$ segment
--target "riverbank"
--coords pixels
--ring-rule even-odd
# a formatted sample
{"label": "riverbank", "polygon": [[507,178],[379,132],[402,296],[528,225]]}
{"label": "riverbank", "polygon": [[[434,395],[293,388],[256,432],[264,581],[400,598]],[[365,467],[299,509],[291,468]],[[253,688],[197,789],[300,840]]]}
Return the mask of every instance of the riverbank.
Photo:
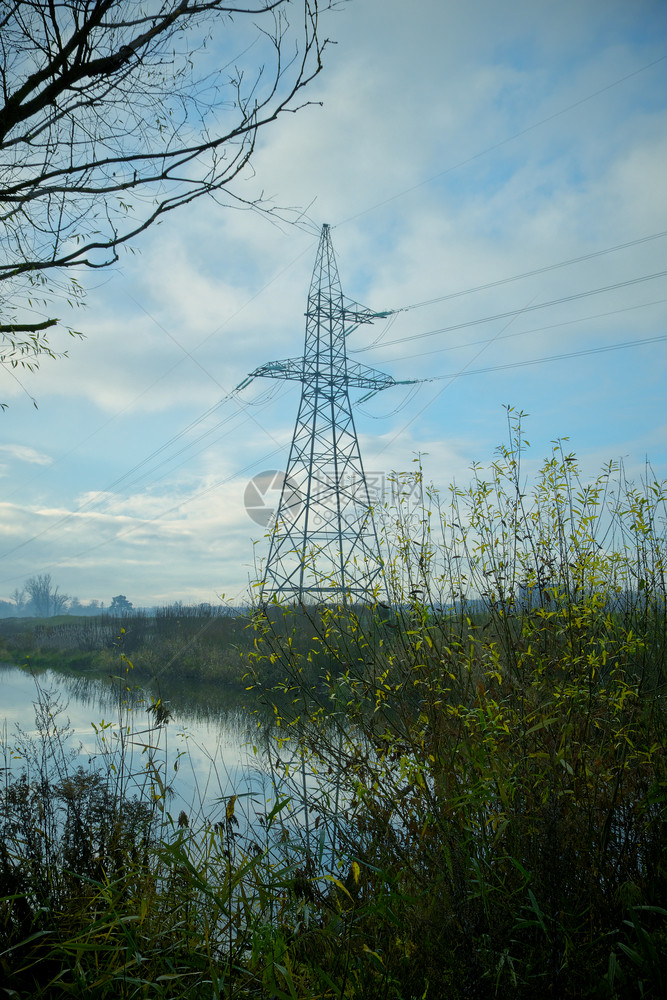
{"label": "riverbank", "polygon": [[[117,676],[130,668],[135,683],[155,685],[188,682],[195,684],[214,683],[241,692],[252,685],[271,692],[281,686],[286,674],[281,658],[255,656],[257,645],[271,636],[277,641],[288,640],[292,655],[309,654],[300,667],[303,683],[319,689],[331,669],[337,669],[341,645],[349,646],[343,632],[312,645],[314,623],[322,618],[316,610],[275,607],[265,615],[249,612],[231,615],[165,612],[152,617],[142,613],[115,618],[106,615],[80,617],[65,615],[51,618],[0,619],[0,663],[27,664],[36,669],[54,669],[92,677]],[[358,612],[376,635],[375,641],[394,642],[393,626],[386,628],[381,613]]]}
{"label": "riverbank", "polygon": [[166,613],[155,617],[138,614],[115,618],[105,615],[90,617],[64,615],[48,619],[0,619],[0,662],[29,664],[37,669],[57,669],[94,676],[116,675],[126,661],[130,662],[137,682],[186,678],[195,681],[213,680],[238,689],[244,688],[244,676],[248,668],[248,653],[252,646],[252,636],[248,621],[235,616],[214,616],[178,615]]}

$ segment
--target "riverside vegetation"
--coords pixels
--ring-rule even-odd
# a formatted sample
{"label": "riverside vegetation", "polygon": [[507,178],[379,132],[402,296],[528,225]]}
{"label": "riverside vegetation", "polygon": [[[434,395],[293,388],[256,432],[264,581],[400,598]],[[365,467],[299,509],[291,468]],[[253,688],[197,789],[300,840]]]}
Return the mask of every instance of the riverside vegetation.
{"label": "riverside vegetation", "polygon": [[[65,753],[52,706],[37,698],[39,738],[17,748],[23,759],[6,772],[0,819],[0,957],[7,994],[20,997],[300,998],[531,998],[536,997],[662,998],[667,986],[667,755],[665,638],[667,631],[665,486],[648,477],[635,486],[611,465],[592,482],[581,483],[575,459],[557,443],[528,490],[522,470],[525,449],[520,422],[510,411],[511,440],[485,473],[476,467],[468,489],[453,488],[446,504],[427,489],[420,509],[401,501],[387,515],[385,542],[392,606],[258,609],[245,623],[247,682],[275,707],[263,760],[276,790],[268,806],[244,797],[243,789],[227,800],[222,821],[211,828],[201,816],[169,816],[166,775],[151,750],[169,715],[157,698],[142,730],[122,708],[115,736],[101,728],[97,766],[82,771]],[[128,652],[116,653],[121,693],[132,672]],[[132,763],[137,747],[149,763],[137,772]]]}
{"label": "riverside vegetation", "polygon": [[156,678],[164,680],[188,678],[191,682],[215,680],[219,684],[242,687],[242,678],[248,667],[247,654],[253,647],[247,618],[230,613],[218,613],[209,606],[191,607],[160,608],[153,616],[142,612],[118,616],[106,614],[94,618],[74,615],[62,615],[48,619],[0,619],[0,660],[14,663],[28,661],[34,667],[58,668],[79,673],[102,676],[117,675],[120,653],[132,658],[134,676],[143,683]]}

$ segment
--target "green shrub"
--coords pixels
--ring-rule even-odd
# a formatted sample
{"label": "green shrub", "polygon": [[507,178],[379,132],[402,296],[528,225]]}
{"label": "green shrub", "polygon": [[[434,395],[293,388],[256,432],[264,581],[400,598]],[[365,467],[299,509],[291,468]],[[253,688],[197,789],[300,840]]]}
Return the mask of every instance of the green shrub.
{"label": "green shrub", "polygon": [[[638,488],[611,465],[589,485],[581,482],[574,458],[557,444],[530,492],[522,478],[523,443],[520,421],[511,418],[512,444],[501,450],[486,479],[477,467],[469,490],[453,489],[448,510],[431,491],[428,509],[411,509],[403,502],[387,514],[393,539],[387,571],[394,590],[393,609],[377,608],[374,617],[351,607],[311,609],[312,644],[305,654],[292,635],[275,629],[272,615],[258,611],[258,657],[282,663],[293,714],[279,710],[281,758],[306,761],[329,779],[310,795],[309,808],[318,817],[303,824],[308,852],[322,829],[333,848],[328,877],[359,871],[355,900],[333,923],[321,909],[323,925],[337,940],[326,968],[333,981],[358,995],[449,997],[533,997],[541,992],[567,997],[662,997],[667,973],[667,863],[667,730],[665,715],[665,486],[649,478]],[[314,661],[321,667],[321,685],[310,684]],[[294,793],[306,789],[301,777],[292,776]],[[328,874],[314,866],[313,880]]]}

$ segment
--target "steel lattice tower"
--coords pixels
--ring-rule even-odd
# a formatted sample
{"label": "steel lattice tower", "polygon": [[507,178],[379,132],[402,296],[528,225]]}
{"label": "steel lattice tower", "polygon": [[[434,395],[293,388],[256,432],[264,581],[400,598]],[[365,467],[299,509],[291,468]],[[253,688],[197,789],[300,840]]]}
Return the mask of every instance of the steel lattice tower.
{"label": "steel lattice tower", "polygon": [[252,372],[239,388],[257,377],[294,380],[302,382],[301,399],[260,593],[264,601],[271,596],[292,601],[323,601],[333,598],[344,604],[386,599],[385,581],[372,507],[356,432],[349,391],[353,387],[373,392],[398,384],[392,377],[347,359],[346,337],[361,324],[389,316],[391,312],[374,312],[343,296],[328,225],[323,225],[308,297],[304,355],[299,358],[270,362]]}

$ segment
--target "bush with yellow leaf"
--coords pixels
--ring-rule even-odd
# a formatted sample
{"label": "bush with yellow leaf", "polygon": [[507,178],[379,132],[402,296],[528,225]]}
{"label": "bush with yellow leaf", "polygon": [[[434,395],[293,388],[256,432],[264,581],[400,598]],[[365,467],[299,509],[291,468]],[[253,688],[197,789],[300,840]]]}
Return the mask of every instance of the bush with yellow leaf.
{"label": "bush with yellow leaf", "polygon": [[[308,673],[297,646],[259,614],[265,629],[258,653],[280,659],[293,700],[291,740],[324,779],[307,802],[320,825],[304,829],[305,849],[312,859],[318,834],[325,829],[328,848],[311,877],[335,877],[337,913],[330,913],[331,893],[324,895],[320,932],[337,941],[324,974],[313,970],[318,982],[345,983],[341,996],[434,997],[662,997],[667,987],[667,745],[665,650],[667,623],[666,485],[650,477],[634,485],[612,464],[591,482],[583,482],[575,459],[558,442],[529,490],[522,469],[526,447],[519,417],[510,412],[510,441],[485,473],[476,466],[469,489],[453,488],[447,505],[425,488],[426,506],[417,509],[402,502],[386,513],[387,575],[394,589],[392,607],[310,609],[312,636]],[[314,659],[322,665],[320,684],[305,683]]]}

